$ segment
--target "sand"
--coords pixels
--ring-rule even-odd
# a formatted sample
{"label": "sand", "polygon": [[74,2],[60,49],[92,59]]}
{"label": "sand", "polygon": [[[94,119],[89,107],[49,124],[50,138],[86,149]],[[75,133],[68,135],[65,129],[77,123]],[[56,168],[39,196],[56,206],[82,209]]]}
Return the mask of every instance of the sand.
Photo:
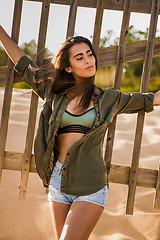
{"label": "sand", "polygon": [[[20,181],[20,172],[7,170],[3,170],[2,179],[0,186],[0,240],[55,240],[54,228],[52,229],[51,219],[49,205],[44,188],[37,174],[31,173],[29,179],[27,193],[25,201],[18,201],[18,189]],[[125,214],[128,186],[117,184],[110,184],[109,197],[106,207],[99,221],[93,231],[89,239],[90,240],[160,240],[160,210],[153,208],[154,194],[154,189],[137,187],[134,210],[134,214],[131,216]],[[30,99],[30,93],[23,95],[21,90],[14,90],[12,100],[11,110],[6,149],[8,151],[24,152],[24,149]],[[140,167],[158,169],[160,157],[160,107],[155,107],[155,110],[151,113],[146,114],[140,161]],[[131,161],[136,121],[136,114],[129,115],[123,114],[118,117],[115,139],[113,157],[112,162],[120,164],[129,165]],[[4,91],[0,88],[0,115],[1,113]],[[39,102],[39,112],[43,102]],[[28,92],[26,90],[22,92]]]}

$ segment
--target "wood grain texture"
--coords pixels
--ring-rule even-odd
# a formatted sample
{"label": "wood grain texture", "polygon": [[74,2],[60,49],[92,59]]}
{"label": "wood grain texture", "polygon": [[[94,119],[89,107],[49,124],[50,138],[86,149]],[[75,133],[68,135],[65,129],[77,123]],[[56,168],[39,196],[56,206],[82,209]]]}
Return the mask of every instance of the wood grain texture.
{"label": "wood grain texture", "polygon": [[[147,44],[147,40],[143,40],[141,41],[135,42],[126,44],[126,52],[124,60],[124,62],[131,62],[140,60],[144,59],[145,55],[146,46]],[[113,65],[116,65],[117,57],[118,46],[110,46],[112,47],[107,47],[103,49],[99,49],[98,66],[98,68],[105,67]],[[7,66],[3,66],[5,67],[0,67],[0,86],[2,86],[6,84],[7,72]],[[153,53],[153,58],[156,57],[160,56],[160,38],[158,37],[159,38],[155,38],[155,41]],[[14,73],[14,83],[19,82],[21,82],[21,79],[19,74],[15,72]]]}
{"label": "wood grain texture", "polygon": [[[133,150],[132,162],[131,167],[129,182],[128,193],[127,202],[126,213],[129,214],[133,214],[134,204],[135,195],[136,189],[136,177],[137,179],[139,161],[141,145],[143,130],[145,112],[140,112],[138,115],[137,122],[135,138]],[[153,0],[151,15],[150,27],[149,28],[148,39],[146,49],[144,62],[142,76],[141,88],[141,92],[146,92],[148,91],[148,87],[152,61],[154,45],[157,26],[158,15],[159,7],[159,0]]]}
{"label": "wood grain texture", "polygon": [[[7,68],[9,67],[6,66],[2,66],[4,67],[0,67],[0,87],[5,85],[7,80]],[[16,72],[14,70],[13,83],[21,82],[20,75]]]}
{"label": "wood grain texture", "polygon": [[[160,55],[160,38],[155,39],[158,14],[160,14],[160,0],[117,0],[62,0],[33,0],[36,2],[43,2],[42,6],[41,21],[40,25],[36,63],[42,66],[43,58],[43,52],[45,45],[48,19],[50,3],[68,5],[70,5],[70,8],[66,38],[75,34],[74,33],[77,10],[77,6],[96,8],[96,14],[93,38],[93,44],[99,59],[98,67],[103,67],[111,65],[116,65],[116,72],[114,86],[116,89],[120,89],[123,66],[123,62],[128,62],[145,59],[143,69],[142,77],[141,92],[147,92],[150,73],[151,70],[152,58]],[[6,141],[11,100],[13,82],[20,81],[19,75],[14,72],[12,62],[9,61],[7,72],[5,67],[0,69],[0,86],[6,84],[0,130],[0,139],[1,143],[0,148],[0,177],[3,169],[17,170],[21,172],[21,179],[19,191],[19,200],[25,200],[27,188],[29,172],[33,172],[36,173],[34,156],[32,153],[32,148],[34,135],[38,101],[38,97],[33,93],[31,98],[31,102],[25,148],[24,153],[5,152]],[[147,187],[156,189],[154,207],[160,208],[160,170],[146,169],[138,168],[142,137],[145,113],[143,112],[138,115],[131,167],[115,165],[112,164],[109,176],[109,181],[113,183],[125,184],[129,185],[126,213],[129,214],[133,214],[135,192],[137,186]],[[98,50],[104,9],[116,10],[123,11],[123,17],[121,31],[120,42],[119,46],[111,47]],[[151,19],[148,38],[149,40],[126,44],[130,15],[131,12],[147,13],[151,13]],[[12,37],[17,43],[19,34],[22,6],[23,0],[15,0],[15,6],[12,31]],[[111,161],[113,146],[116,118],[108,131],[105,159],[108,173]]]}
{"label": "wood grain texture", "polygon": [[[30,162],[32,154],[32,148],[34,136],[36,119],[38,103],[38,96],[32,91],[31,101],[30,108],[28,125],[26,138],[25,149],[23,157],[23,161],[21,175],[21,179],[19,188],[19,192],[18,199],[23,201],[24,200],[25,200],[27,188],[30,165]],[[43,56],[45,45],[47,29],[49,13],[50,5],[50,1],[46,0],[44,0],[43,3],[42,7],[40,24],[39,33],[38,43],[37,52],[37,57],[36,62],[39,67],[43,64]]]}
{"label": "wood grain texture", "polygon": [[[152,0],[134,0],[134,3],[131,10],[133,12],[143,13],[147,13],[150,14],[151,12]],[[123,11],[124,1],[125,0],[108,0],[105,2],[104,9],[106,9],[119,11]],[[78,2],[78,6],[83,7],[96,8],[96,0],[79,0]],[[58,4],[66,5],[70,5],[70,0],[51,0],[51,3]],[[42,2],[42,0],[28,0],[26,1]],[[159,13],[160,15],[160,10]]]}
{"label": "wood grain texture", "polygon": [[[125,0],[124,3],[124,7],[122,23],[121,28],[120,41],[118,47],[116,62],[116,70],[114,82],[114,88],[120,90],[121,82],[122,77],[124,60],[125,56],[126,44],[130,17],[133,0]],[[113,148],[114,138],[116,126],[116,122],[117,118],[115,116],[114,120],[109,127],[107,135],[107,139],[110,141],[106,141],[105,154],[105,160],[108,173],[109,173],[110,166],[112,157]]]}
{"label": "wood grain texture", "polygon": [[78,0],[70,0],[70,8],[69,13],[68,24],[67,28],[66,39],[69,37],[74,36],[75,26],[76,20],[77,10],[78,4]]}
{"label": "wood grain texture", "polygon": [[[136,186],[138,186],[150,188],[156,188],[157,184],[157,182],[158,170],[143,168],[139,168],[138,171]],[[129,179],[129,173],[131,168],[128,166],[124,166],[115,164],[111,164],[111,168],[109,176],[109,182],[112,183],[123,184],[128,185]],[[9,151],[5,151],[4,160],[4,164],[3,168],[9,170],[21,171],[22,166],[23,162],[23,157],[24,153],[15,152]],[[37,173],[35,165],[35,159],[33,153],[31,156],[29,172],[33,173]]]}
{"label": "wood grain texture", "polygon": [[[3,170],[4,153],[6,145],[7,134],[8,130],[8,126],[10,111],[11,102],[12,94],[13,78],[14,72],[14,68],[13,70],[14,65],[11,60],[8,61],[7,78],[5,88],[4,98],[3,103],[1,119],[0,132],[0,176],[0,180],[1,182],[2,168]],[[19,33],[21,19],[21,15],[22,9],[23,0],[15,0],[14,10],[13,21],[11,37],[16,43],[18,43]]]}
{"label": "wood grain texture", "polygon": [[[124,59],[124,62],[131,62],[141,60],[145,58],[145,54],[147,42],[147,40],[137,41],[139,42],[127,43],[126,46],[126,51]],[[114,65],[116,65],[117,59],[118,46],[113,46],[102,49],[100,49],[99,54],[99,60],[98,67],[104,67]],[[153,57],[155,57],[160,56],[160,38],[158,37],[159,38],[155,38],[155,41],[153,53]]]}
{"label": "wood grain texture", "polygon": [[124,3],[124,7],[122,23],[120,37],[120,39],[118,47],[117,57],[116,66],[116,70],[114,84],[114,88],[118,89],[118,90],[120,89],[122,76],[123,70],[124,59],[125,57],[126,46],[128,31],[130,18],[132,3],[133,5],[133,0],[125,0]]}
{"label": "wood grain texture", "polygon": [[160,209],[160,162],[159,164],[159,168],[156,181],[156,188],[154,202],[154,208],[156,208]]}
{"label": "wood grain texture", "polygon": [[[5,159],[4,162],[4,169],[10,170],[21,171],[22,169],[23,160],[24,156],[24,153],[8,151],[5,151],[4,158]],[[35,165],[35,159],[33,154],[31,154],[30,164],[29,171],[29,172],[36,173],[37,173]]]}
{"label": "wood grain texture", "polygon": [[102,0],[97,0],[96,13],[94,28],[93,39],[92,44],[94,49],[97,56],[98,58],[99,43],[101,31],[102,24],[103,14],[104,9],[104,5],[106,1]]}

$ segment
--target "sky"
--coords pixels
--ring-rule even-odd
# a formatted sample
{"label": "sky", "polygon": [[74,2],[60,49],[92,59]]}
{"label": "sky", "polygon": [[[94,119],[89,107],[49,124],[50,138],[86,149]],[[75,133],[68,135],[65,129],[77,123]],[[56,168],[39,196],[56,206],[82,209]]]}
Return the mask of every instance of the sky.
{"label": "sky", "polygon": [[[56,4],[51,4],[49,18],[46,42],[46,46],[55,56],[58,51],[64,41],[65,41],[66,35],[67,26],[69,10],[69,6],[64,6]],[[38,35],[40,19],[41,9],[42,4],[37,2],[28,1],[24,0],[23,4],[22,17],[21,24],[19,42],[20,47],[24,42],[30,42],[30,40],[34,39],[38,42]],[[76,23],[75,30],[75,35],[81,35],[86,37],[91,40],[90,36],[93,36],[95,16],[96,12],[96,9],[78,7]],[[107,30],[112,30],[115,34],[112,38],[119,37],[122,19],[122,12],[118,11],[104,10],[103,20],[102,24],[101,37],[107,36],[106,35]],[[0,23],[10,36],[11,33],[14,4],[14,0],[0,0]],[[131,13],[130,25],[134,25],[135,28],[139,30],[145,31],[148,26],[149,28],[150,16],[151,15],[147,14]],[[158,28],[160,25],[160,19],[158,19]],[[160,33],[157,33],[157,37],[160,36]]]}

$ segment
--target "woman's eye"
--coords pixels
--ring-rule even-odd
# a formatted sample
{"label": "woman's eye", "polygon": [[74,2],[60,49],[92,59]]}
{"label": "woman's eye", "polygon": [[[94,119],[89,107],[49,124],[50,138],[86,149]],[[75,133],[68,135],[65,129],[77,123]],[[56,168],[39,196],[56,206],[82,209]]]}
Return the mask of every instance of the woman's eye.
{"label": "woman's eye", "polygon": [[81,60],[83,58],[81,57],[79,58],[77,58],[77,60]]}
{"label": "woman's eye", "polygon": [[[81,57],[77,58],[77,60],[82,60],[83,58],[84,57]],[[87,56],[89,57],[93,56],[93,53],[92,53]]]}

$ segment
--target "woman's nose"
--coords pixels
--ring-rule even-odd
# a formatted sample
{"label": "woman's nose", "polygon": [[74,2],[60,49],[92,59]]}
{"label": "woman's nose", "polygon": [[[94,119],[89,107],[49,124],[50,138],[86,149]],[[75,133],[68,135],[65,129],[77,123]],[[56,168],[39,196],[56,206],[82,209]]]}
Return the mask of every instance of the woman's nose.
{"label": "woman's nose", "polygon": [[88,63],[89,61],[88,56],[85,56],[85,63]]}

